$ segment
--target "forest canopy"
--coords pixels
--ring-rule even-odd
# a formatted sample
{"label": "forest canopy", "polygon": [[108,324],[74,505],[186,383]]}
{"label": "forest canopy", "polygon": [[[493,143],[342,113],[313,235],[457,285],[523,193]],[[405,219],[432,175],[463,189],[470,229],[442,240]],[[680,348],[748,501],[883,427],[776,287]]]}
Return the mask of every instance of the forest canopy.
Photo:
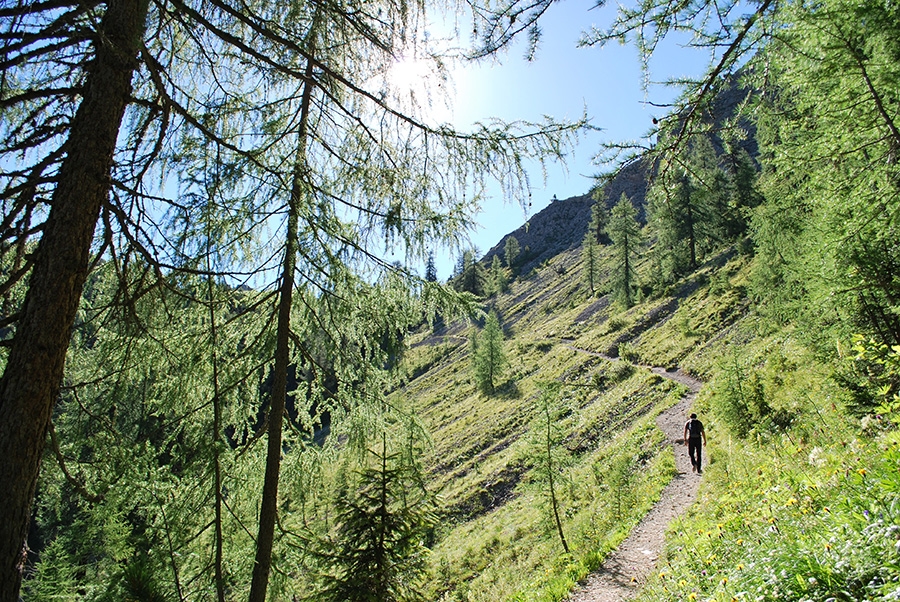
{"label": "forest canopy", "polygon": [[[4,373],[0,388],[0,486],[10,494],[0,524],[0,600],[16,600],[24,570],[33,571],[25,542],[47,432],[67,483],[89,504],[108,503],[139,540],[99,554],[119,564],[133,555],[137,568],[153,565],[161,559],[145,557],[171,529],[155,530],[168,499],[129,507],[139,497],[123,482],[109,489],[123,495],[118,506],[102,482],[118,472],[93,464],[98,444],[76,439],[103,431],[124,450],[131,441],[136,470],[145,460],[176,475],[192,463],[214,504],[183,532],[182,545],[213,533],[212,557],[188,569],[169,557],[179,596],[185,596],[182,580],[202,590],[211,577],[220,600],[231,587],[245,588],[245,576],[223,574],[224,514],[244,533],[253,530],[250,599],[264,600],[271,564],[289,367],[307,382],[302,414],[328,396],[345,409],[377,399],[377,387],[366,385],[412,316],[395,302],[374,306],[379,290],[394,290],[395,276],[421,288],[427,306],[448,305],[454,296],[384,262],[384,248],[423,258],[429,243],[459,244],[489,178],[499,179],[512,198],[524,198],[528,184],[522,161],[561,156],[581,123],[488,124],[464,133],[420,119],[420,106],[405,104],[383,75],[402,54],[417,48],[439,71],[445,67],[424,41],[426,4],[111,0],[107,2],[22,2],[0,8],[5,43],[0,81],[3,218]],[[222,482],[224,454],[233,453],[265,473],[258,518],[226,510],[225,488],[237,495],[237,485]],[[94,366],[89,377],[78,376],[79,359],[108,344],[114,347],[98,359],[121,358],[111,367]],[[250,411],[229,406],[229,396],[255,388]],[[208,382],[209,388],[178,389],[175,374],[196,369],[184,382]],[[471,10],[476,30],[495,18],[490,11]],[[201,433],[183,422],[189,417],[207,425],[204,439],[183,439]],[[238,436],[249,420],[255,431],[250,441],[225,439]],[[99,563],[90,570],[128,576]],[[170,404],[192,409],[179,418]],[[154,386],[176,389],[145,396]],[[114,396],[140,394],[133,404]],[[493,53],[501,44],[471,53]],[[251,295],[245,286],[266,287]]]}

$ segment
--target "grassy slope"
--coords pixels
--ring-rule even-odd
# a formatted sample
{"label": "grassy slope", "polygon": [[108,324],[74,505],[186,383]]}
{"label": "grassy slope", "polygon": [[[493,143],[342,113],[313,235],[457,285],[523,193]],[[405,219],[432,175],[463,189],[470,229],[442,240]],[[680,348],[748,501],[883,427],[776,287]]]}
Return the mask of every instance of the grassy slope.
{"label": "grassy slope", "polygon": [[[768,330],[749,309],[745,292],[750,260],[726,253],[672,289],[671,297],[648,301],[624,311],[602,298],[589,298],[582,284],[577,250],[556,257],[493,302],[508,333],[509,379],[495,396],[480,395],[471,379],[466,324],[457,324],[440,337],[422,332],[408,357],[413,378],[402,392],[419,411],[435,440],[429,463],[446,515],[432,557],[429,600],[560,600],[576,581],[595,568],[649,508],[673,473],[674,461],[652,419],[681,395],[675,385],[623,362],[612,363],[596,355],[621,353],[636,364],[681,367],[709,382],[696,403],[707,421],[710,463],[700,504],[672,529],[666,563],[644,591],[644,600],[863,599],[861,592],[887,591],[898,572],[895,521],[898,454],[891,435],[861,434],[859,422],[842,415],[844,395],[830,378],[833,367],[821,364],[795,340],[789,327]],[[549,514],[545,484],[536,478],[533,467],[542,457],[535,444],[541,382],[565,383],[554,403],[559,433],[555,448],[566,457],[558,476],[564,529],[572,554],[565,556]],[[741,438],[735,435],[735,391],[747,396],[756,391],[766,402],[767,416]],[[875,561],[862,543],[873,531],[879,539],[874,549],[885,559]],[[770,425],[773,416],[788,417],[792,425],[780,430]],[[888,487],[873,486],[872,473]]]}
{"label": "grassy slope", "polygon": [[[529,276],[515,281],[509,292],[492,301],[507,332],[508,378],[493,397],[480,394],[472,381],[467,336],[470,325],[457,323],[439,336],[422,332],[409,353],[411,380],[401,393],[414,405],[433,436],[434,444],[429,463],[447,515],[432,557],[434,573],[430,598],[467,600],[556,599],[602,560],[651,506],[674,472],[674,460],[652,418],[677,401],[683,391],[676,384],[623,362],[610,362],[599,354],[616,354],[620,347],[641,364],[676,366],[703,347],[703,342],[742,312],[740,294],[709,296],[703,274],[675,289],[676,296],[644,303],[624,312],[604,297],[590,297],[582,283],[579,254],[576,249],[556,257]],[[542,457],[535,443],[541,383],[564,382],[554,406],[559,433],[555,448],[564,456],[565,467],[558,472],[564,529],[572,554],[565,557],[549,511],[546,484],[537,479],[533,467]]]}

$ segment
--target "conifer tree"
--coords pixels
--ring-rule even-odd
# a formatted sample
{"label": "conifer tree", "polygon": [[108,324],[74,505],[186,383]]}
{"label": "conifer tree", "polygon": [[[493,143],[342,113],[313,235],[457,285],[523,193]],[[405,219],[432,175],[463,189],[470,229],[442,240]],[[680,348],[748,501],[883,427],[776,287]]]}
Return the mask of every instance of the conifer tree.
{"label": "conifer tree", "polygon": [[[473,207],[455,202],[475,171],[505,180],[503,191],[521,191],[528,185],[521,166],[526,155],[560,154],[571,128],[552,124],[525,135],[516,124],[484,127],[463,135],[416,118],[416,108],[391,89],[385,73],[410,39],[420,40],[423,5],[411,7],[384,0],[377,9],[256,0],[236,6],[227,1],[117,0],[105,3],[22,3],[1,9],[7,39],[0,83],[3,104],[0,182],[9,245],[3,247],[5,309],[2,323],[10,334],[0,392],[0,486],[9,496],[0,513],[0,601],[17,600],[24,564],[24,546],[42,452],[83,287],[91,270],[108,258],[118,291],[113,296],[123,309],[123,336],[142,330],[132,310],[135,300],[197,272],[198,242],[213,231],[214,277],[234,283],[271,283],[280,267],[280,293],[257,304],[281,319],[276,333],[267,326],[246,337],[269,351],[265,365],[277,355],[278,373],[294,359],[312,355],[302,347],[288,287],[307,300],[355,286],[352,270],[361,265],[387,268],[370,250],[379,230],[385,242],[422,254],[426,240],[441,236],[456,244]],[[213,221],[197,218],[212,205],[185,203],[200,182],[213,180],[202,172],[225,174],[234,186],[217,188]],[[341,321],[323,316],[343,303],[315,304],[320,316],[305,315],[311,324],[332,325],[326,337],[336,341],[362,333],[332,327]],[[271,457],[275,455],[280,400],[268,399]],[[374,353],[364,341],[335,346],[342,353]],[[261,574],[250,598],[265,597],[266,580]],[[277,503],[276,488],[268,486],[264,504]],[[316,32],[328,32],[328,44],[316,43]],[[193,224],[214,224],[200,237]],[[259,556],[256,566],[265,573],[267,560]],[[265,549],[269,536],[261,532],[258,544]],[[274,517],[267,508],[263,522],[271,524]]]}
{"label": "conifer tree", "polygon": [[895,58],[900,48],[896,34],[900,17],[879,2],[848,3],[843,0],[828,0],[815,6],[797,5],[779,12],[776,24],[788,35],[775,37],[759,59],[766,61],[771,88],[760,104],[760,136],[765,166],[760,182],[766,201],[754,211],[751,230],[761,259],[756,265],[754,290],[771,315],[800,317],[811,337],[827,348],[852,333],[869,332],[888,344],[900,344],[900,322],[896,310],[900,296],[900,261],[895,223],[900,195],[897,155],[900,139],[895,92],[900,76]]}
{"label": "conifer tree", "polygon": [[455,283],[456,289],[462,292],[468,292],[480,297],[485,294],[485,289],[486,277],[485,270],[481,263],[476,260],[477,251],[473,249],[468,249],[462,253],[457,264],[458,275]]}
{"label": "conifer tree", "polygon": [[559,482],[560,476],[568,461],[565,450],[561,445],[562,434],[558,424],[562,411],[560,401],[560,387],[557,382],[544,386],[539,399],[537,409],[538,415],[531,426],[530,435],[530,444],[535,472],[540,482],[546,484],[545,494],[554,526],[565,554],[569,554],[570,550],[563,527],[561,515],[562,503]]}
{"label": "conifer tree", "polygon": [[473,329],[470,346],[472,357],[472,363],[476,383],[483,393],[490,395],[494,393],[508,363],[503,344],[504,336],[498,315],[494,310],[487,314],[484,329],[479,333],[477,329]]}
{"label": "conifer tree", "polygon": [[587,285],[591,295],[596,294],[600,281],[600,269],[601,265],[600,256],[600,248],[595,235],[589,230],[586,234],[582,242],[582,258],[584,279]]}
{"label": "conifer tree", "polygon": [[491,297],[506,291],[508,287],[508,279],[506,270],[501,264],[499,255],[494,255],[492,259],[491,265],[487,273],[485,292],[486,296]]}
{"label": "conifer tree", "polygon": [[426,261],[425,272],[425,282],[437,282],[438,278],[437,274],[437,270],[435,264],[435,260],[433,251],[429,253]]}
{"label": "conifer tree", "polygon": [[698,136],[690,140],[677,157],[678,167],[660,175],[652,184],[648,201],[649,222],[656,241],[654,248],[655,259],[665,282],[669,282],[696,269],[704,256],[726,240],[727,231],[740,221],[740,211],[730,204],[728,176],[719,165],[713,146],[705,136]]}
{"label": "conifer tree", "polygon": [[335,545],[321,552],[334,568],[334,573],[326,579],[323,589],[315,595],[317,600],[338,602],[410,602],[422,599],[418,590],[423,575],[426,551],[423,540],[437,521],[433,496],[425,489],[419,467],[404,454],[389,451],[386,439],[383,435],[381,450],[369,452],[370,460],[337,499]]}
{"label": "conifer tree", "polygon": [[643,243],[640,226],[637,221],[637,212],[632,203],[624,193],[613,208],[607,229],[613,245],[612,288],[614,297],[628,307],[634,303],[634,291],[636,284],[635,262]]}
{"label": "conifer tree", "polygon": [[609,221],[609,211],[606,206],[603,188],[599,187],[594,192],[595,201],[591,208],[591,217],[588,228],[588,233],[593,236],[597,244],[603,244],[608,241],[606,229]]}
{"label": "conifer tree", "polygon": [[504,246],[504,258],[507,266],[511,271],[514,270],[518,258],[520,253],[520,246],[518,240],[513,236],[509,236]]}
{"label": "conifer tree", "polygon": [[600,245],[608,236],[607,231],[609,216],[602,199],[602,188],[597,188],[595,192],[596,200],[591,209],[591,219],[588,226],[588,230],[582,242],[582,259],[584,267],[584,277],[591,294],[594,295],[600,280]]}

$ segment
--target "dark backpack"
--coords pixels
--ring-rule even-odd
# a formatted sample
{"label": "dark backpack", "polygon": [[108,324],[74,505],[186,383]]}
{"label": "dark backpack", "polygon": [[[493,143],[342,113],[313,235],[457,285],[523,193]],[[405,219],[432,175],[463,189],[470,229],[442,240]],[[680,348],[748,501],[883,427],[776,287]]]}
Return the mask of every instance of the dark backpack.
{"label": "dark backpack", "polygon": [[688,423],[689,438],[700,438],[703,431],[703,427],[702,422],[696,419],[691,419]]}

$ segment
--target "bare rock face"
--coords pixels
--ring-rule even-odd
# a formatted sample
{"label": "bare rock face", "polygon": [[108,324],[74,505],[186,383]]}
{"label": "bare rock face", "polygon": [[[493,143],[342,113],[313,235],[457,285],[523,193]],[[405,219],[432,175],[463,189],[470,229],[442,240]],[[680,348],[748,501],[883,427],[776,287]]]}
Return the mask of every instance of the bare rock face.
{"label": "bare rock face", "polygon": [[[519,274],[527,274],[544,261],[553,257],[566,250],[580,245],[587,231],[591,216],[591,208],[594,203],[591,193],[555,201],[529,219],[527,223],[502,238],[499,243],[487,252],[482,260],[488,266],[496,254],[503,258],[505,245],[508,238],[515,237],[521,248],[518,267]],[[629,198],[638,210],[638,219],[643,223],[645,215],[644,209],[648,175],[646,160],[638,159],[620,168],[616,175],[603,185],[603,201],[609,209],[617,202],[623,193]]]}
{"label": "bare rock face", "polygon": [[[495,254],[504,257],[504,248],[508,238],[515,237],[521,249],[517,270],[519,274],[526,275],[543,262],[566,250],[580,246],[590,222],[593,190],[585,194],[555,201],[529,219],[526,224],[504,236],[480,261],[489,266]],[[637,209],[639,222],[643,225],[646,221],[646,195],[654,167],[652,160],[643,155],[623,165],[600,186],[602,200],[610,210],[624,193]],[[702,109],[702,121],[713,125],[710,135],[713,146],[718,154],[725,152],[725,145],[718,134],[726,121],[734,116],[751,93],[748,89],[732,84],[725,84],[723,90],[719,92],[709,106]],[[746,136],[737,143],[752,157],[758,156],[755,128],[748,120],[739,120],[738,124]]]}

